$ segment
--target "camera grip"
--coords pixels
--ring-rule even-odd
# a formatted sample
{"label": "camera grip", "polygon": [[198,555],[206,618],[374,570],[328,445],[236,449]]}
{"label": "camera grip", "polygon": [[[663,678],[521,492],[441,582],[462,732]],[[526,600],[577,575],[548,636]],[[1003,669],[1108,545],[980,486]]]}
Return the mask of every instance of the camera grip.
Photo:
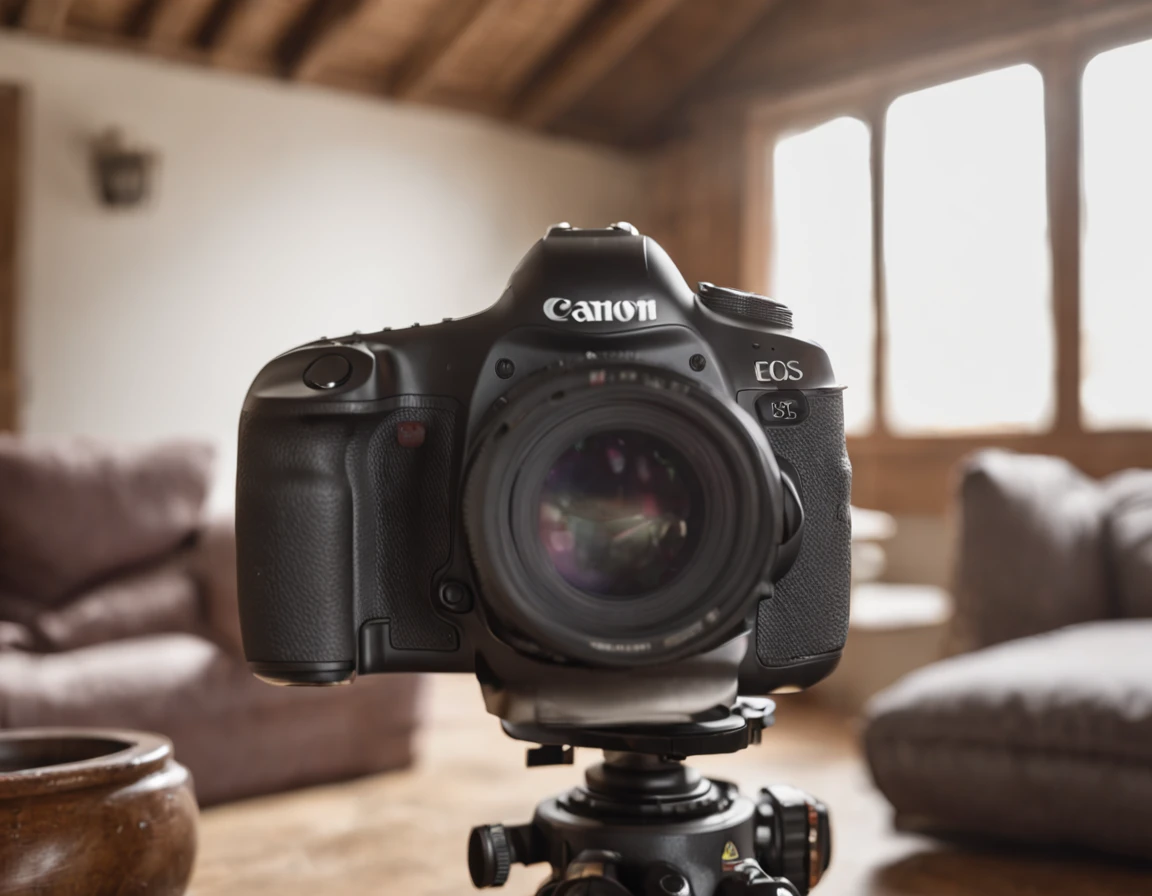
{"label": "camera grip", "polygon": [[353,489],[346,472],[345,457],[358,422],[345,416],[302,416],[244,411],[240,421],[236,514],[239,604],[244,649],[248,661],[258,667],[264,664],[324,664],[333,674],[346,666],[348,678],[355,667],[354,581],[353,544],[354,508]]}
{"label": "camera grip", "polygon": [[757,614],[757,656],[761,665],[771,667],[791,665],[819,655],[839,653],[847,637],[851,580],[851,522],[850,518],[851,470],[844,439],[842,392],[809,396],[810,415],[804,423],[793,427],[767,428],[767,435],[774,451],[792,464],[798,474],[805,515],[803,543],[793,567],[775,586],[773,597],[761,600]]}

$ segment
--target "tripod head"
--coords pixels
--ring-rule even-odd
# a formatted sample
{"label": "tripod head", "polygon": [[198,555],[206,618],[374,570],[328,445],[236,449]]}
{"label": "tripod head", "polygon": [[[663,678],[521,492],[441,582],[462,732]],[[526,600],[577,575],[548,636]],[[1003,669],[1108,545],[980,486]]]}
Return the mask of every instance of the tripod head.
{"label": "tripod head", "polygon": [[542,745],[528,752],[528,765],[571,764],[575,746],[605,750],[605,760],[585,771],[585,784],[539,804],[532,822],[519,826],[489,825],[473,829],[469,845],[469,868],[476,887],[503,886],[512,863],[550,862],[554,871],[537,896],[766,896],[798,896],[817,884],[830,860],[831,836],[827,810],[821,802],[794,788],[782,786],[763,788],[755,801],[742,796],[734,783],[708,779],[682,763],[690,755],[731,753],[759,743],[764,729],[772,724],[775,705],[767,699],[743,699],[728,711],[694,723],[588,728],[502,723],[510,737]]}

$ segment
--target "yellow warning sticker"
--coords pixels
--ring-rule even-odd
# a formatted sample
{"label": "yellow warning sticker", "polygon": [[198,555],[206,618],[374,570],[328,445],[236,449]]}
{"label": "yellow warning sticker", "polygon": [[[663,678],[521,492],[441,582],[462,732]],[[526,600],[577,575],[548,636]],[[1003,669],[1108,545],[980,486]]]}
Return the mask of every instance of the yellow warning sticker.
{"label": "yellow warning sticker", "polygon": [[735,844],[731,841],[727,841],[725,844],[722,855],[722,861],[728,862],[732,861],[736,861],[740,858],[738,850]]}

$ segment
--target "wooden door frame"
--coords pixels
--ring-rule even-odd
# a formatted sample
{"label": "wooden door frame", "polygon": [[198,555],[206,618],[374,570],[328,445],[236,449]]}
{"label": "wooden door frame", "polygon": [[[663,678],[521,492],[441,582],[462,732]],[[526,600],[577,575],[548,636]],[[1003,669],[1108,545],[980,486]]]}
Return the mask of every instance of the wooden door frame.
{"label": "wooden door frame", "polygon": [[0,431],[17,429],[19,415],[17,330],[18,318],[19,265],[20,181],[23,93],[19,86],[12,84],[0,84]]}

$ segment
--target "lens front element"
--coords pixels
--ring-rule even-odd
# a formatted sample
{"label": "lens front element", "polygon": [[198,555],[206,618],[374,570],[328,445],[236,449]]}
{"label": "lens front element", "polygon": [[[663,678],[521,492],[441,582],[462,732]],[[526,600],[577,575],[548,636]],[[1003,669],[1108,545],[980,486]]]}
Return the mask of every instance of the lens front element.
{"label": "lens front element", "polygon": [[648,593],[672,581],[689,562],[703,530],[704,506],[702,487],[690,463],[663,438],[631,429],[594,433],[578,441],[559,456],[546,475],[539,505],[539,538],[558,574],[573,587],[599,595],[624,598]]}
{"label": "lens front element", "polygon": [[489,624],[518,649],[599,666],[652,666],[705,652],[742,631],[755,598],[778,553],[783,505],[779,471],[760,424],[729,399],[668,371],[633,364],[599,362],[545,371],[512,389],[489,421],[468,469],[464,502],[465,525]]}

